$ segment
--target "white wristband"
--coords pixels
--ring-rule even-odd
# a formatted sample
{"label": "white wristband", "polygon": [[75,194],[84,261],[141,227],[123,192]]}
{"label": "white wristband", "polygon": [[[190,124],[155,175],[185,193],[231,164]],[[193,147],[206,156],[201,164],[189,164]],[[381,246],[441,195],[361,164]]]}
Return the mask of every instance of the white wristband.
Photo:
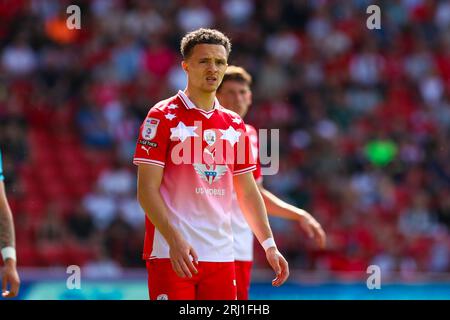
{"label": "white wristband", "polygon": [[265,251],[271,247],[275,247],[276,249],[276,246],[275,242],[273,238],[267,238],[266,240],[261,243],[261,244]]}
{"label": "white wristband", "polygon": [[17,261],[16,256],[16,251],[14,247],[9,246],[2,249],[1,250],[2,257],[4,262],[6,262],[7,258],[8,260],[9,258],[14,260]]}

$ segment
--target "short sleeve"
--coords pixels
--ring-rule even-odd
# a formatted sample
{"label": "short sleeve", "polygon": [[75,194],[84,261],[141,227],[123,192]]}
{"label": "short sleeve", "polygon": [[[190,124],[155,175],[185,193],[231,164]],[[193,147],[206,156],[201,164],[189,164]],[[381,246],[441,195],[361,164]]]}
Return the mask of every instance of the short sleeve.
{"label": "short sleeve", "polygon": [[251,172],[257,169],[256,161],[253,156],[251,147],[250,136],[249,132],[246,129],[245,125],[243,121],[241,121],[238,130],[241,134],[237,143],[236,150],[234,168],[233,175],[245,174],[243,173]]}
{"label": "short sleeve", "polygon": [[133,164],[137,165],[142,164],[149,164],[164,167],[166,162],[166,156],[170,138],[169,129],[166,123],[164,115],[162,111],[156,108],[152,108],[143,122],[140,128],[135,150],[133,161]]}

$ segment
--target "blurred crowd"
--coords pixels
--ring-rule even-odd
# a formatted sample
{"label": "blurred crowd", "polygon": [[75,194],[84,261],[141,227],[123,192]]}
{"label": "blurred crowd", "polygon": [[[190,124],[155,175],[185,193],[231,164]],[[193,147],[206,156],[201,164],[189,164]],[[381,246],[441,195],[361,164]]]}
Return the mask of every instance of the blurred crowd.
{"label": "blurred crowd", "polygon": [[[140,124],[153,104],[174,94],[185,87],[185,75],[180,66],[179,41],[186,32],[201,27],[218,28],[231,38],[233,46],[229,63],[245,67],[254,77],[253,94],[254,104],[245,120],[256,128],[280,129],[280,169],[277,175],[264,177],[265,186],[280,197],[309,211],[323,225],[328,237],[327,250],[318,250],[295,223],[272,218],[272,225],[278,244],[293,268],[331,272],[365,270],[370,263],[380,265],[384,273],[450,272],[450,3],[446,1],[412,0],[377,1],[381,11],[381,30],[369,30],[366,25],[368,0],[289,0],[281,1],[257,0],[150,0],[97,0],[85,1],[7,0],[0,2],[0,137],[8,194],[16,220],[19,264],[34,266],[79,264],[95,272],[120,272],[121,267],[145,267],[140,259],[144,232],[144,214],[136,201],[136,169],[131,163]],[[66,7],[77,3],[81,9],[81,30],[68,30]],[[259,248],[255,260],[257,267],[268,267]]]}

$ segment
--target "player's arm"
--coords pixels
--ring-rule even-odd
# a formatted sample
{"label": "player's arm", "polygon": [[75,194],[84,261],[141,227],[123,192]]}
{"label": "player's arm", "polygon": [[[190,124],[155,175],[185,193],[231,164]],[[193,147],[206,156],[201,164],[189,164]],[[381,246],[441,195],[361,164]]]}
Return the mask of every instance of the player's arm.
{"label": "player's arm", "polygon": [[278,250],[274,242],[266,247],[266,244],[272,242],[268,239],[273,239],[273,235],[270,227],[264,202],[251,172],[237,175],[234,176],[234,185],[240,207],[248,223],[259,242],[265,247],[267,260],[275,272],[277,276],[271,283],[275,286],[280,286],[286,281],[289,275],[289,268],[287,262]]}
{"label": "player's arm", "polygon": [[262,183],[258,183],[258,187],[264,201],[267,211],[270,215],[280,217],[286,219],[294,220],[299,222],[302,228],[307,234],[310,238],[314,238],[317,244],[321,248],[325,248],[326,242],[326,236],[320,224],[309,213],[302,209],[296,207],[287,203],[280,199],[269,191],[263,187]]}
{"label": "player's arm", "polygon": [[[8,298],[14,297],[18,295],[20,284],[20,280],[16,268],[15,245],[15,237],[13,220],[11,211],[7,199],[3,181],[0,181],[0,245],[2,256],[4,263],[4,268],[2,276],[2,296]],[[8,283],[10,287],[8,292]]]}
{"label": "player's arm", "polygon": [[171,224],[168,218],[168,211],[164,201],[160,193],[160,187],[163,175],[163,168],[158,166],[141,164],[138,167],[137,197],[140,204],[150,220],[166,240],[170,248],[170,257],[173,269],[181,277],[192,277],[192,272],[198,273],[190,257],[191,255],[196,263],[198,259],[196,252],[185,240],[175,227]]}

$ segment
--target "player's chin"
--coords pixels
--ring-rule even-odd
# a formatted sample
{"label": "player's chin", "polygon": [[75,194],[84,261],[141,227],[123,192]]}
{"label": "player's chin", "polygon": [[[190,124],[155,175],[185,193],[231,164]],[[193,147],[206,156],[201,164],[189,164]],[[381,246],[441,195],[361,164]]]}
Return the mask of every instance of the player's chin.
{"label": "player's chin", "polygon": [[214,84],[206,84],[203,86],[203,90],[206,92],[213,93],[211,92],[216,92],[218,88],[218,84],[216,83],[212,83]]}

